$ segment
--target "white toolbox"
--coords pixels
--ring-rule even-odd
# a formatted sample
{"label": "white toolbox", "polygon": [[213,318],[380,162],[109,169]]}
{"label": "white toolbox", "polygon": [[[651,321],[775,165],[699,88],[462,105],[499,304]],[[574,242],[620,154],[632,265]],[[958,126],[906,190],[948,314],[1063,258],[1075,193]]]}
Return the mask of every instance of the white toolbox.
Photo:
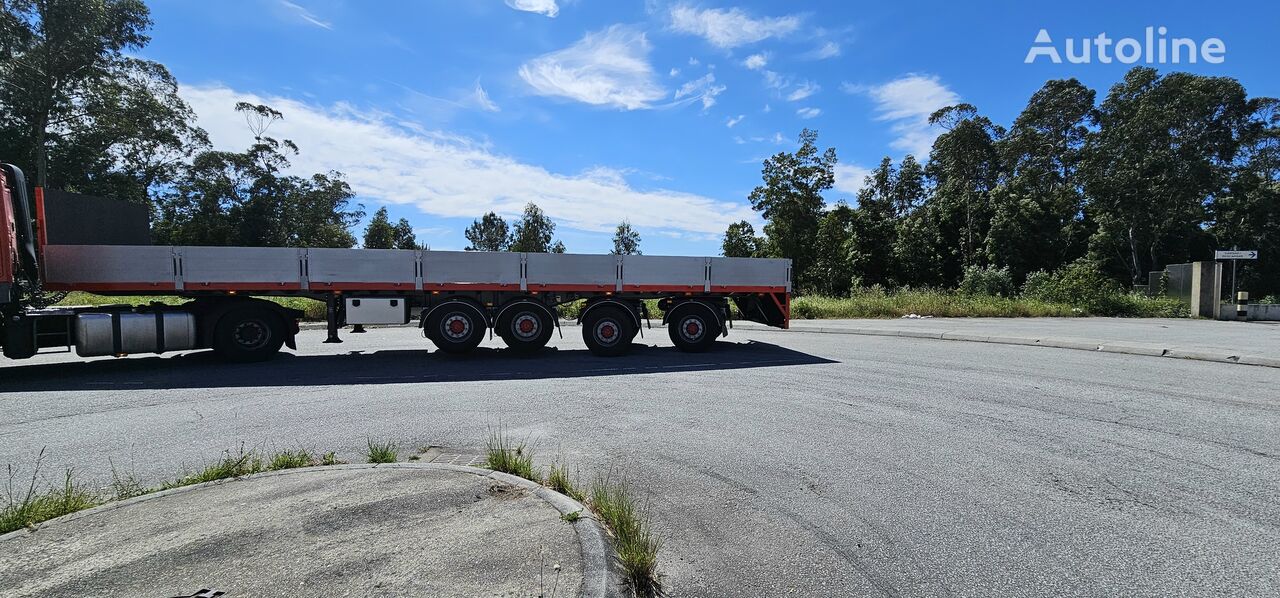
{"label": "white toolbox", "polygon": [[408,301],[402,297],[346,297],[345,302],[346,323],[351,325],[358,324],[404,324],[409,321]]}

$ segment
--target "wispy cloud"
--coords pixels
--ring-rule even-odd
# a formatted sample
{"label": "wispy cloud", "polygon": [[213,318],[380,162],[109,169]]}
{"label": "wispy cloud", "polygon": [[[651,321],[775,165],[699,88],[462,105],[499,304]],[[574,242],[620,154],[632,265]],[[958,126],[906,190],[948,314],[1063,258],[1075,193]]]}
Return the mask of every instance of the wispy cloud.
{"label": "wispy cloud", "polygon": [[822,112],[821,109],[812,107],[803,107],[796,111],[797,116],[803,119],[811,119],[820,116]]}
{"label": "wispy cloud", "polygon": [[499,112],[500,108],[496,103],[492,101],[489,95],[481,85],[478,79],[475,84],[470,100],[478,107],[483,110],[491,112]]}
{"label": "wispy cloud", "polygon": [[558,16],[559,8],[555,0],[505,0],[507,5],[515,10],[537,13],[552,18]]}
{"label": "wispy cloud", "polygon": [[716,103],[716,96],[726,90],[726,85],[715,85],[715,74],[709,73],[702,77],[688,82],[681,86],[676,92],[674,96],[676,100],[685,98],[701,100],[703,110],[708,109]]}
{"label": "wispy cloud", "polygon": [[810,52],[804,54],[804,58],[815,60],[823,60],[840,56],[842,53],[842,49],[840,45],[833,41],[827,41],[820,47]]}
{"label": "wispy cloud", "polygon": [[768,56],[764,53],[757,53],[749,56],[744,60],[743,65],[747,68],[753,70],[758,70],[766,66],[768,62]]}
{"label": "wispy cloud", "polygon": [[312,25],[329,30],[333,29],[332,23],[321,19],[307,9],[299,5],[288,0],[279,0],[281,6],[287,9],[298,18]]}
{"label": "wispy cloud", "polygon": [[746,118],[744,114],[740,114],[735,117],[729,117],[726,122],[726,126],[730,128],[734,127],[736,125]]}
{"label": "wispy cloud", "polygon": [[928,123],[929,116],[938,109],[958,103],[962,99],[935,75],[911,73],[882,84],[868,86],[844,83],[841,88],[848,93],[866,95],[876,103],[877,120],[889,122],[896,137],[889,145],[893,148],[921,157],[927,156],[940,131]]}
{"label": "wispy cloud", "polygon": [[685,4],[679,4],[672,7],[669,12],[671,28],[678,32],[700,36],[719,48],[729,49],[758,42],[767,39],[787,36],[798,29],[802,21],[801,17],[794,15],[779,17],[754,17],[737,7],[726,9],[713,8],[701,9]]}
{"label": "wispy cloud", "polygon": [[834,188],[839,191],[855,196],[861,190],[864,185],[865,177],[871,174],[871,170],[856,164],[841,163],[836,165],[834,169],[835,179]]}
{"label": "wispy cloud", "polygon": [[815,94],[820,90],[820,86],[815,83],[806,81],[802,83],[787,96],[787,100],[793,102],[805,99]]}
{"label": "wispy cloud", "polygon": [[647,58],[651,48],[644,33],[622,25],[613,25],[606,29],[585,35],[582,39],[569,47],[534,58],[519,68],[519,74],[538,94],[567,98],[594,105],[610,106],[628,110],[650,108],[652,103],[666,96],[666,90],[656,81],[654,71]]}
{"label": "wispy cloud", "polygon": [[182,86],[181,94],[199,116],[199,125],[208,130],[218,149],[241,149],[253,141],[241,117],[233,108],[237,101],[268,104],[285,113],[285,119],[273,126],[273,135],[294,140],[303,150],[292,161],[294,174],[341,170],[362,200],[415,206],[421,212],[439,217],[474,218],[490,210],[506,215],[518,215],[527,201],[535,202],[555,220],[570,229],[607,233],[625,218],[635,226],[692,235],[719,235],[732,221],[759,219],[747,205],[674,190],[637,188],[628,183],[622,170],[597,167],[579,174],[562,174],[501,154],[488,145],[443,131],[431,131],[399,121],[388,115],[343,104],[320,106],[285,97],[264,97],[221,86]]}

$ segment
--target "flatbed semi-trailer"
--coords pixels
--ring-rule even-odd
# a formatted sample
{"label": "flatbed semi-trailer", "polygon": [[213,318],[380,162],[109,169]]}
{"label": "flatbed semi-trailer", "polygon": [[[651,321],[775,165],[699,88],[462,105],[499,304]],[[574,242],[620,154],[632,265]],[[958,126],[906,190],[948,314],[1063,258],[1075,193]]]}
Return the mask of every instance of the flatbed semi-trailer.
{"label": "flatbed semi-trailer", "polygon": [[[227,359],[241,361],[267,360],[286,345],[292,348],[301,313],[259,297],[298,296],[325,302],[330,342],[341,342],[338,333],[345,325],[406,324],[416,319],[427,337],[443,352],[470,352],[491,332],[516,352],[534,351],[546,345],[560,322],[560,305],[583,300],[578,319],[585,344],[595,355],[621,356],[652,317],[643,300],[655,298],[673,345],[688,352],[704,351],[729,331],[734,303],[741,318],[781,328],[788,327],[791,261],[786,259],[308,248],[157,246],[121,242],[120,229],[148,230],[147,222],[119,221],[131,210],[114,208],[100,199],[36,190],[30,202],[22,171],[4,164],[0,169],[0,335],[4,356],[21,360],[49,348],[75,349],[82,357],[152,353],[211,348]],[[179,296],[190,300],[180,306],[162,304],[39,308],[33,304],[43,292],[82,291],[105,295]]]}

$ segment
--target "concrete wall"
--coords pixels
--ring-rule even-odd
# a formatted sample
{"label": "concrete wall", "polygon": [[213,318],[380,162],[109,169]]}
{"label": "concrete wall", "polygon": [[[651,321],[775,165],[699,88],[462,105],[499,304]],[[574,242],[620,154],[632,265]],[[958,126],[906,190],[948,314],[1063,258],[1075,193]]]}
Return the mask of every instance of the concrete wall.
{"label": "concrete wall", "polygon": [[1222,272],[1221,263],[1214,261],[1192,262],[1190,298],[1191,312],[1193,316],[1209,318],[1216,318],[1220,316],[1219,307],[1221,294]]}
{"label": "concrete wall", "polygon": [[[1280,304],[1251,304],[1247,306],[1247,319],[1257,321],[1280,321]],[[1232,304],[1221,304],[1219,319],[1226,320],[1234,320],[1238,319],[1236,313],[1236,305]]]}

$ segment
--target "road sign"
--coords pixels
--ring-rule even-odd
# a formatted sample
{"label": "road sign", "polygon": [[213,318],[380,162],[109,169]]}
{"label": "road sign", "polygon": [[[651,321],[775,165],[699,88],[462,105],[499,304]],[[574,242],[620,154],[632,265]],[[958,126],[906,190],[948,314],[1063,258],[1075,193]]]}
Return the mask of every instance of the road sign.
{"label": "road sign", "polygon": [[1253,260],[1258,258],[1258,250],[1219,250],[1215,252],[1215,259],[1222,260],[1238,260],[1242,259],[1247,260]]}

